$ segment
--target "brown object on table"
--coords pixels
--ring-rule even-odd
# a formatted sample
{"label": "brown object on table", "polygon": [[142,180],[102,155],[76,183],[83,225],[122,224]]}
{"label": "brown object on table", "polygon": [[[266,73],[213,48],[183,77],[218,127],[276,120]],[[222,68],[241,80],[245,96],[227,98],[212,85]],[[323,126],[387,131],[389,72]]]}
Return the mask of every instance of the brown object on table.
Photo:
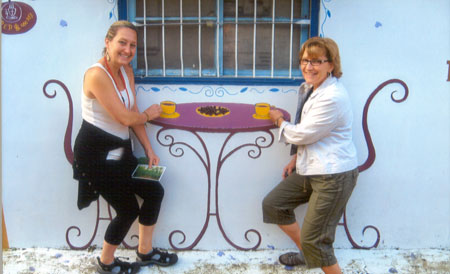
{"label": "brown object on table", "polygon": [[226,115],[230,113],[229,109],[224,107],[218,106],[201,106],[203,107],[199,107],[196,109],[197,113],[206,117],[221,117]]}

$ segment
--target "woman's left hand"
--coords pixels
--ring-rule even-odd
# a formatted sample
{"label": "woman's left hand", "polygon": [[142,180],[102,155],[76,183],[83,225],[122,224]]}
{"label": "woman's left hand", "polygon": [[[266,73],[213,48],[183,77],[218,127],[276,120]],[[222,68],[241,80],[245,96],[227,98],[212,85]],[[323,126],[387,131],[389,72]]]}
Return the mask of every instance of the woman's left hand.
{"label": "woman's left hand", "polygon": [[160,161],[159,157],[152,151],[149,152],[147,152],[147,156],[149,160],[149,161],[148,165],[150,169],[150,167],[159,165],[159,161]]}

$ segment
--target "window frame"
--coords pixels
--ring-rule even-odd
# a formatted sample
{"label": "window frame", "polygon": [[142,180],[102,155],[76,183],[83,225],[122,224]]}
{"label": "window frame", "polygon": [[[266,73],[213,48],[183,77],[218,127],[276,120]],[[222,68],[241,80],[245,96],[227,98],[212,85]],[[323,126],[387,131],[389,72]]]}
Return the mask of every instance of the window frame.
{"label": "window frame", "polygon": [[[298,85],[303,82],[303,78],[292,76],[291,78],[271,77],[272,76],[264,77],[259,76],[257,77],[230,76],[224,75],[221,71],[222,76],[219,77],[215,76],[197,76],[193,77],[185,76],[154,76],[148,77],[137,75],[135,75],[135,80],[136,84],[206,84],[229,85],[272,85],[285,86]],[[311,0],[310,11],[310,18],[309,37],[314,37],[319,35],[319,22],[320,0]],[[128,9],[127,0],[118,0],[117,4],[118,6],[118,16],[119,20],[128,20]],[[220,64],[220,69],[223,70],[223,64]],[[294,57],[297,54],[293,54]]]}

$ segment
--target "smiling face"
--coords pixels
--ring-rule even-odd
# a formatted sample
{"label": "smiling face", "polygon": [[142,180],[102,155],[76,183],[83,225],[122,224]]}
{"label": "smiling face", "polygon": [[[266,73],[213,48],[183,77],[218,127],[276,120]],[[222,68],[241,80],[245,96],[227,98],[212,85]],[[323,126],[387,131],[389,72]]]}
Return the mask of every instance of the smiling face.
{"label": "smiling face", "polygon": [[[300,60],[300,68],[306,83],[313,85],[314,90],[318,88],[325,80],[328,76],[328,74],[332,72],[334,67],[333,65],[327,57],[324,49],[313,47],[313,48],[305,50]],[[319,60],[323,63],[315,63],[314,65],[310,62],[302,62],[302,60]]]}
{"label": "smiling face", "polygon": [[106,38],[105,41],[107,52],[110,58],[111,58],[111,62],[117,63],[119,65],[128,65],[132,60],[134,56],[136,51],[137,39],[137,35],[135,31],[127,27],[122,27],[117,30],[116,35],[111,39]]}

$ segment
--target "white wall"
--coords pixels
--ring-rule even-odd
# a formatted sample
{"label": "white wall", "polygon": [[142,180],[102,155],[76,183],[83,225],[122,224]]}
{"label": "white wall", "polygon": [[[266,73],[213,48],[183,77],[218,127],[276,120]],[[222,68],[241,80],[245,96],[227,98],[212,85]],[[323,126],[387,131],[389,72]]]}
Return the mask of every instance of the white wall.
{"label": "white wall", "polygon": [[[344,74],[342,80],[351,95],[355,117],[354,134],[360,164],[364,162],[368,154],[361,124],[364,105],[370,94],[384,81],[395,78],[406,82],[410,93],[405,102],[397,104],[390,99],[390,93],[397,89],[396,98],[402,97],[404,91],[400,85],[388,85],[375,97],[369,110],[369,127],[376,150],[376,162],[361,174],[356,188],[347,208],[348,225],[353,238],[358,245],[373,245],[376,233],[370,229],[362,236],[363,227],[373,224],[380,232],[380,247],[450,247],[449,120],[449,85],[447,81],[450,46],[450,2],[445,0],[429,1],[357,1],[343,0],[338,1],[323,1],[319,25],[324,36],[333,38],[340,46]],[[57,89],[57,97],[49,100],[42,92],[43,84],[50,79],[60,80],[70,89],[74,106],[74,138],[81,123],[80,96],[83,71],[100,57],[106,30],[116,18],[109,13],[118,10],[111,1],[25,1],[37,12],[37,24],[24,35],[2,35],[2,114],[3,202],[10,247],[66,247],[65,233],[74,224],[82,230],[79,238],[73,229],[69,236],[74,245],[83,245],[91,238],[95,223],[95,204],[79,212],[76,206],[77,185],[63,151],[63,141],[68,115],[68,103],[62,89],[53,84],[48,90]],[[265,194],[279,181],[281,169],[288,160],[288,147],[277,143],[265,150],[258,159],[250,159],[245,150],[237,152],[225,164],[221,173],[219,189],[219,208],[223,227],[229,238],[238,245],[248,248],[256,243],[256,235],[249,233],[250,243],[245,240],[245,231],[254,228],[262,234],[261,248],[285,248],[294,246],[275,226],[262,223],[261,202]],[[163,182],[166,193],[154,239],[156,246],[170,247],[168,237],[173,230],[182,230],[186,235],[186,243],[178,245],[179,235],[173,236],[174,243],[181,248],[190,245],[198,235],[205,221],[207,192],[206,175],[198,159],[186,148],[183,157],[174,157],[154,139],[158,126],[150,126],[148,130],[154,148],[168,169]],[[244,94],[239,92],[244,86],[190,85],[137,85],[139,107],[166,99],[182,102],[229,102],[250,103],[268,101],[295,114],[296,87],[278,87],[280,92],[270,92],[267,86],[250,87]],[[218,229],[215,217],[211,217],[206,233],[195,248],[202,249],[232,249]],[[209,145],[212,161],[217,160],[219,146],[225,134],[202,134]],[[341,225],[336,236],[336,247],[351,247]],[[242,133],[232,144],[251,141],[256,135]],[[101,222],[94,244],[101,244],[106,222]],[[176,139],[194,141],[191,135],[176,131]],[[304,216],[305,206],[297,208],[299,222]],[[142,150],[138,147],[135,155],[142,156]],[[102,200],[102,215],[107,210]],[[68,23],[65,27],[60,24],[61,19]],[[130,234],[138,233],[135,225]],[[331,16],[325,18],[326,10]]]}
{"label": "white wall", "polygon": [[77,185],[71,177],[71,167],[68,163],[63,152],[63,139],[68,117],[68,104],[63,90],[54,84],[48,90],[49,94],[56,89],[57,97],[51,100],[44,96],[42,88],[47,80],[56,79],[65,83],[71,92],[75,111],[74,129],[78,129],[80,124],[80,94],[84,70],[99,58],[104,43],[103,39],[107,29],[114,19],[109,19],[109,13],[115,6],[106,1],[68,1],[48,0],[46,1],[23,1],[34,8],[37,15],[36,25],[24,34],[2,35],[2,133],[3,203],[10,246],[15,247],[40,246],[65,246],[65,230],[79,220],[86,223],[89,219],[89,213],[76,211],[76,201]]}
{"label": "white wall", "polygon": [[376,161],[370,169],[362,173],[349,205],[349,211],[352,215],[352,229],[357,236],[364,224],[372,224],[379,228],[382,234],[382,245],[388,247],[450,247],[450,201],[449,106],[450,84],[447,80],[449,68],[446,61],[450,59],[450,23],[449,19],[450,1],[346,1],[330,1],[325,3],[331,14],[323,28],[324,35],[335,39],[340,46],[344,73],[342,80],[351,94],[355,112],[355,129],[354,133],[360,160],[365,159],[367,152],[362,136],[360,121],[364,104],[370,92],[387,79],[397,78],[403,80],[409,87],[410,95],[405,102],[397,104],[390,100],[390,93],[396,89],[400,98],[404,90],[398,85],[388,86],[375,97],[369,112],[369,125],[377,154]]}

